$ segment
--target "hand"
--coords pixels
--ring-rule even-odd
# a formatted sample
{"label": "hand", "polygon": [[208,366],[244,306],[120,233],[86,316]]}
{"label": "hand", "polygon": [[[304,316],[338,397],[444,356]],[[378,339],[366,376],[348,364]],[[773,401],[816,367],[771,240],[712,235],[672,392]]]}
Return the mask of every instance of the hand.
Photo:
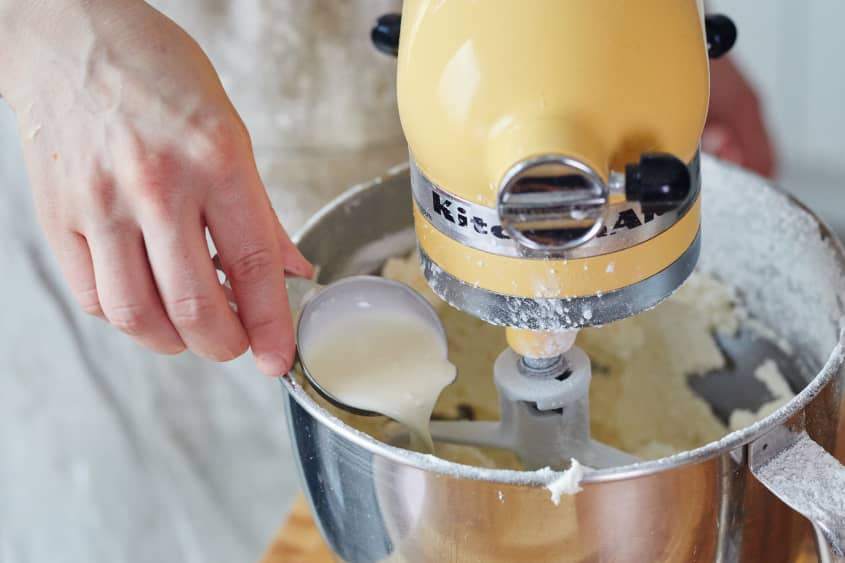
{"label": "hand", "polygon": [[[251,346],[260,370],[269,375],[284,374],[292,364],[294,349],[291,317],[285,291],[284,274],[311,276],[311,266],[290,241],[272,209],[255,165],[249,136],[202,50],[182,29],[147,4],[136,0],[38,1],[17,23],[16,37],[0,78],[0,89],[16,112],[39,219],[72,290],[84,311],[101,317],[151,350],[172,355],[187,348],[210,360],[233,360]],[[238,313],[230,308],[210,257],[205,228],[210,233],[232,286]]]}
{"label": "hand", "polygon": [[775,156],[765,123],[757,94],[739,70],[728,57],[711,61],[711,94],[710,109],[702,140],[703,150],[721,158],[750,169],[764,176],[772,177],[776,172]]}

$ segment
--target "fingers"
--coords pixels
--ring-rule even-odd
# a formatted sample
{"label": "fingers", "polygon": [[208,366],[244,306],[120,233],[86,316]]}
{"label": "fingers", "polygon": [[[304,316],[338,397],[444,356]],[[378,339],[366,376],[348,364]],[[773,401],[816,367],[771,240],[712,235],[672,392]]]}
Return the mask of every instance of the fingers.
{"label": "fingers", "polygon": [[70,288],[80,307],[85,313],[105,320],[106,318],[101,306],[96,284],[92,259],[85,237],[75,232],[65,231],[60,236],[50,237],[52,245],[56,250],[59,263]]}
{"label": "fingers", "polygon": [[52,186],[52,182],[39,182],[36,174],[32,174],[35,179],[32,183],[38,219],[55,254],[62,272],[75,299],[84,313],[106,320],[101,306],[97,289],[92,259],[86,238],[65,221],[60,212],[60,207],[47,189],[37,189],[45,184]]}
{"label": "fingers", "polygon": [[171,354],[181,352],[187,346],[196,354],[215,361],[227,361],[241,355],[248,347],[248,339],[239,319],[229,305],[209,257],[201,220],[197,219],[190,224],[160,225],[150,229],[145,237],[137,227],[110,227],[106,233],[92,228],[87,238],[72,232],[50,237],[71,290],[85,312],[103,318],[147,348],[160,353]]}
{"label": "fingers", "polygon": [[[293,329],[284,282],[284,273],[311,278],[314,269],[293,244],[273,213],[257,172],[235,157],[208,159],[222,165],[208,169],[198,165],[186,165],[178,152],[128,150],[121,167],[90,174],[79,182],[83,197],[51,192],[42,198],[48,200],[41,215],[49,216],[53,234],[51,240],[73,292],[83,309],[103,318],[147,348],[162,353],[177,353],[187,348],[208,359],[223,361],[235,358],[252,346],[260,370],[272,376],[288,372],[294,359]],[[204,231],[208,225],[232,287],[238,313],[232,311],[210,258]],[[220,178],[229,178],[222,187]],[[57,230],[56,224],[68,225]]]}
{"label": "fingers", "polygon": [[301,278],[310,279],[313,277],[314,271],[313,267],[290,239],[273,211],[275,228],[282,255],[282,259],[285,266],[285,272],[293,276]]}
{"label": "fingers", "polygon": [[284,279],[284,271],[289,260],[290,268],[307,276],[310,266],[303,266],[304,261],[284,234],[284,242],[280,242],[281,228],[268,202],[256,172],[244,179],[253,182],[251,186],[241,187],[233,203],[231,193],[226,197],[212,198],[208,203],[204,215],[233,291],[241,321],[246,332],[259,369],[267,375],[282,375],[292,367],[294,353],[293,328]]}
{"label": "fingers", "polygon": [[136,227],[126,226],[120,228],[114,227],[107,232],[97,232],[89,234],[88,241],[99,302],[106,319],[119,330],[131,336],[147,348],[164,354],[174,354],[184,350],[185,345],[164,310],[150,269],[143,240],[140,231]]}
{"label": "fingers", "polygon": [[736,131],[743,149],[744,165],[754,171],[764,176],[771,177],[775,174],[776,170],[774,151],[764,120],[759,102],[754,94],[751,94],[745,105],[745,110],[737,115]]}
{"label": "fingers", "polygon": [[744,119],[728,124],[717,122],[710,122],[705,129],[702,138],[702,150],[725,160],[747,168],[764,176],[771,177],[776,172],[774,154],[769,139],[761,122],[753,120],[748,121]]}
{"label": "fingers", "polygon": [[714,155],[722,159],[740,165],[745,165],[745,156],[740,141],[737,136],[730,127],[725,126],[718,124],[708,124],[702,136],[702,147],[704,151]]}
{"label": "fingers", "polygon": [[[747,81],[738,67],[728,57],[711,62],[711,95],[707,129],[721,128],[723,134],[719,150],[707,150],[720,157],[750,169],[762,175],[772,177],[776,172],[776,154],[766,126],[764,114],[759,97],[752,84]],[[706,149],[706,139],[702,141]]]}
{"label": "fingers", "polygon": [[205,228],[198,214],[192,218],[151,225],[144,233],[151,266],[166,313],[184,343],[196,354],[215,361],[227,361],[242,355],[248,347],[247,336],[238,317],[229,305],[210,258],[205,237]]}

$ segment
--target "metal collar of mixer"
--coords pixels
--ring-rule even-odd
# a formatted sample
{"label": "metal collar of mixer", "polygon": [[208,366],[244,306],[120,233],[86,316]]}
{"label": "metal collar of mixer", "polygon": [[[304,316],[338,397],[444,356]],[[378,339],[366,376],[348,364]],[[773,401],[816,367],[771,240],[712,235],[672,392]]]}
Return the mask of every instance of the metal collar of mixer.
{"label": "metal collar of mixer", "polygon": [[[499,210],[462,199],[457,197],[435,183],[419,167],[411,154],[410,163],[411,187],[416,205],[422,214],[437,230],[465,246],[501,256],[546,258],[559,256],[568,259],[574,259],[592,256],[631,247],[657,236],[673,226],[691,209],[699,194],[701,181],[700,164],[700,152],[687,165],[692,188],[686,200],[680,205],[667,212],[644,212],[638,203],[623,201],[607,206],[602,211],[601,220],[579,244],[563,251],[533,250],[518,243],[507,232],[501,221]],[[597,188],[592,190],[598,198],[602,195]],[[609,189],[613,192],[613,181]]]}
{"label": "metal collar of mixer", "polygon": [[451,305],[461,310],[470,311],[476,316],[491,324],[540,331],[575,329],[606,324],[629,317],[637,312],[654,307],[676,290],[694,270],[700,253],[701,237],[700,232],[690,247],[670,266],[657,274],[640,282],[612,292],[564,299],[524,298],[500,294],[467,284],[440,268],[424,251],[420,250],[420,258],[424,274],[435,293]]}

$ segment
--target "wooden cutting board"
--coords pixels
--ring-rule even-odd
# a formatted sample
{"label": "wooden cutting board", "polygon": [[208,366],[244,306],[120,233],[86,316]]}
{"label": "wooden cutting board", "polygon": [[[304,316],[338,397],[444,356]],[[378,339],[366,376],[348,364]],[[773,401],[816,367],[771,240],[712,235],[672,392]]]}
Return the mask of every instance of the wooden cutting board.
{"label": "wooden cutting board", "polygon": [[293,505],[280,531],[262,558],[260,563],[335,563],[331,552],[325,544],[313,520],[306,500],[303,496],[299,496]]}
{"label": "wooden cutting board", "polygon": [[[279,533],[261,560],[261,563],[335,563],[330,551],[326,546],[311,516],[307,501],[301,496],[296,500],[287,517]],[[816,563],[817,559],[814,550],[810,549],[795,563]]]}

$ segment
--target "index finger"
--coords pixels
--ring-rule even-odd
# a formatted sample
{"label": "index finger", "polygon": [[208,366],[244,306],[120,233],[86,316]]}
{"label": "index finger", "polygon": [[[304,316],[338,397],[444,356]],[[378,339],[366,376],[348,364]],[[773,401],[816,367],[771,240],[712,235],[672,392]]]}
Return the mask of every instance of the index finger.
{"label": "index finger", "polygon": [[241,189],[236,197],[228,197],[225,202],[212,198],[205,210],[205,220],[219,254],[222,266],[231,285],[240,318],[246,332],[259,369],[267,375],[281,375],[289,371],[293,363],[295,347],[291,314],[287,297],[284,274],[285,268],[283,250],[278,237],[275,217],[264,194],[256,173],[255,184],[246,189]]}

